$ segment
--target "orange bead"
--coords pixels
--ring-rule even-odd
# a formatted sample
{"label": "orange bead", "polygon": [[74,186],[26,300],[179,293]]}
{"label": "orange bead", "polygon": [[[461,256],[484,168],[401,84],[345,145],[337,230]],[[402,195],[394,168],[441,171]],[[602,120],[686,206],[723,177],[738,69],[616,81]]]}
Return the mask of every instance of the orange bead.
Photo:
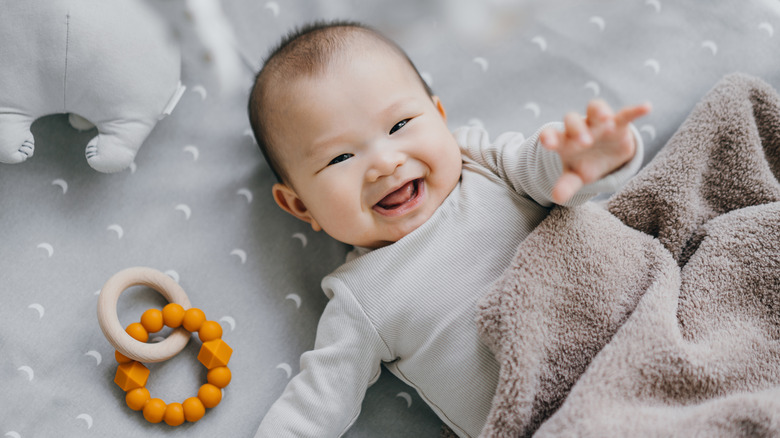
{"label": "orange bead", "polygon": [[163,315],[161,310],[155,309],[149,309],[142,314],[140,322],[147,332],[151,333],[155,333],[163,329]]}
{"label": "orange bead", "polygon": [[132,361],[132,359],[124,355],[118,351],[115,351],[115,358],[117,362],[121,364],[126,363],[128,363]]}
{"label": "orange bead", "polygon": [[205,342],[221,338],[223,333],[222,327],[218,322],[214,321],[204,321],[201,325],[198,331],[198,335],[201,342]]}
{"label": "orange bead", "polygon": [[142,363],[135,361],[130,362],[118,365],[114,381],[122,390],[126,392],[141,387],[145,387],[150,371]]}
{"label": "orange bead", "polygon": [[185,311],[184,317],[182,323],[183,327],[190,332],[194,332],[198,331],[201,326],[206,319],[205,315],[203,311],[197,308],[190,308]]}
{"label": "orange bead", "polygon": [[163,419],[166,408],[166,405],[164,401],[158,398],[154,398],[149,400],[146,404],[143,409],[143,415],[146,420],[152,423],[160,423]]}
{"label": "orange bead", "polygon": [[178,403],[171,403],[166,407],[163,418],[166,424],[170,426],[177,426],[183,424],[185,420],[184,411],[182,404]]}
{"label": "orange bead", "polygon": [[132,410],[137,411],[142,410],[149,399],[150,401],[150,394],[148,390],[144,387],[140,387],[127,392],[126,397],[126,403]]}
{"label": "orange bead", "polygon": [[182,403],[185,419],[189,422],[196,422],[204,416],[205,412],[205,408],[203,404],[199,398],[195,397],[190,397]]}
{"label": "orange bead", "polygon": [[227,366],[213,368],[207,372],[207,381],[211,384],[217,387],[222,388],[226,387],[230,383],[232,376],[231,372]]}
{"label": "orange bead", "polygon": [[126,332],[132,337],[137,340],[141,342],[148,342],[149,335],[147,331],[142,324],[138,323],[132,323],[126,328]]}
{"label": "orange bead", "polygon": [[222,398],[222,393],[220,389],[214,385],[207,383],[200,387],[197,397],[198,397],[206,408],[212,408],[218,405]]}
{"label": "orange bead", "polygon": [[164,324],[169,327],[174,328],[178,328],[182,323],[184,317],[185,311],[181,305],[175,303],[171,303],[163,307],[162,311]]}
{"label": "orange bead", "polygon": [[232,348],[221,339],[216,339],[211,341],[205,342],[202,345],[197,359],[208,369],[225,366],[227,365],[232,354]]}

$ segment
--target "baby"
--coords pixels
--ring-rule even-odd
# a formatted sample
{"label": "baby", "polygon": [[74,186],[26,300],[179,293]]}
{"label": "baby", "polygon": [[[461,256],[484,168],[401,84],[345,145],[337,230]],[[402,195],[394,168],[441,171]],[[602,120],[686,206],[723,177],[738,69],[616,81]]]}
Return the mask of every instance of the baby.
{"label": "baby", "polygon": [[249,103],[250,120],[263,154],[280,181],[271,190],[280,208],[354,248],[345,264],[323,279],[322,287],[329,300],[318,326],[314,349],[301,355],[299,371],[262,421],[256,437],[336,437],[344,433],[358,416],[366,389],[380,376],[380,363],[413,388],[451,429],[463,437],[477,437],[485,424],[498,379],[499,364],[479,338],[475,321],[476,303],[510,264],[519,243],[544,219],[553,204],[579,205],[600,192],[614,191],[637,171],[642,162],[642,142],[629,122],[649,112],[649,104],[625,108],[615,113],[602,100],[589,103],[585,118],[571,112],[562,123],[548,125],[526,140],[518,133],[506,133],[491,141],[483,129],[462,127],[453,134],[447,127],[445,110],[401,48],[373,30],[356,23],[336,22],[308,25],[288,35],[270,55],[256,79]]}

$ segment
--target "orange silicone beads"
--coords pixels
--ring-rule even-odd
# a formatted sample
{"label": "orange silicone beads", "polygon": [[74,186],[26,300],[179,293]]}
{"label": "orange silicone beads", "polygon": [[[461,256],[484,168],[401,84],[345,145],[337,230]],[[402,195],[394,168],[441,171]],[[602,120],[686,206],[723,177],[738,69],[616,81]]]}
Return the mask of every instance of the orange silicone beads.
{"label": "orange silicone beads", "polygon": [[170,303],[163,308],[162,312],[163,316],[164,324],[165,325],[172,328],[178,328],[182,323],[184,316],[185,312],[184,308],[180,305],[175,303]]}
{"label": "orange silicone beads", "polygon": [[126,328],[126,332],[132,337],[137,340],[141,342],[148,342],[149,335],[147,331],[141,323],[132,323]]}
{"label": "orange silicone beads", "polygon": [[150,392],[144,387],[140,387],[129,391],[127,391],[126,397],[126,402],[129,407],[133,410],[138,411],[143,409],[147,402],[151,399]]}
{"label": "orange silicone beads", "polygon": [[177,426],[183,424],[185,421],[184,410],[182,404],[178,403],[171,403],[166,407],[163,418],[166,424],[170,426]]}
{"label": "orange silicone beads", "polygon": [[207,382],[201,386],[196,397],[190,397],[182,403],[174,403],[166,404],[162,399],[152,398],[146,386],[150,371],[141,363],[125,356],[117,351],[115,355],[119,364],[115,378],[115,383],[126,392],[126,404],[133,410],[142,412],[145,419],[152,423],[164,422],[171,426],[177,426],[186,422],[196,422],[205,415],[206,408],[214,408],[222,401],[222,389],[230,383],[232,375],[227,365],[233,350],[221,339],[223,332],[221,324],[206,319],[204,312],[196,308],[185,309],[177,304],[168,304],[162,310],[150,309],[143,313],[140,323],[131,323],[125,331],[136,340],[146,343],[150,333],[154,333],[166,326],[174,328],[181,326],[190,331],[196,331],[203,344],[198,355],[199,361],[208,368]]}
{"label": "orange silicone beads", "polygon": [[197,359],[209,370],[216,367],[226,366],[232,354],[232,348],[221,339],[217,339],[203,343]]}
{"label": "orange silicone beads", "polygon": [[204,416],[205,412],[205,408],[202,402],[196,397],[190,397],[183,402],[183,407],[184,411],[185,419],[190,422],[196,422]]}
{"label": "orange silicone beads", "polygon": [[221,326],[218,322],[214,321],[204,321],[201,325],[198,331],[198,335],[201,342],[206,342],[221,338],[223,331]]}
{"label": "orange silicone beads", "polygon": [[118,351],[115,351],[115,358],[119,364],[131,362],[132,360],[133,359],[129,358]]}
{"label": "orange silicone beads", "polygon": [[191,332],[195,332],[199,330],[202,324],[206,319],[204,312],[199,309],[195,308],[191,308],[186,310],[183,318],[182,325],[186,330]]}
{"label": "orange silicone beads", "polygon": [[167,406],[164,401],[158,398],[152,398],[147,402],[143,408],[143,415],[146,420],[152,423],[158,423],[162,421]]}
{"label": "orange silicone beads", "polygon": [[150,333],[154,333],[160,331],[164,327],[163,316],[162,311],[158,309],[149,309],[142,314],[140,323],[144,327],[146,331]]}
{"label": "orange silicone beads", "polygon": [[115,377],[115,383],[126,392],[141,387],[145,387],[150,371],[142,363],[135,361],[124,363],[119,363]]}
{"label": "orange silicone beads", "polygon": [[200,387],[197,397],[198,397],[206,408],[212,408],[218,405],[221,400],[222,396],[221,389],[209,383],[206,383]]}
{"label": "orange silicone beads", "polygon": [[209,370],[207,374],[207,381],[213,385],[218,387],[223,388],[229,384],[231,380],[232,376],[230,370],[226,367],[216,367]]}

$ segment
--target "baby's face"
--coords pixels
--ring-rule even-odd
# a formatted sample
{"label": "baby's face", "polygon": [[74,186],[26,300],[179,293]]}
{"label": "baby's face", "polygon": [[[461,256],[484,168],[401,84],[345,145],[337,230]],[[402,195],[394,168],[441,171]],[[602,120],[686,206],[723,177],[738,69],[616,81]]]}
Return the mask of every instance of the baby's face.
{"label": "baby's face", "polygon": [[274,197],[285,210],[310,223],[315,230],[322,229],[335,239],[350,244],[375,248],[397,241],[427,221],[456,185],[460,177],[462,163],[459,149],[446,124],[445,113],[438,99],[428,96],[414,71],[403,58],[383,49],[360,53],[348,61],[334,60],[324,74],[297,79],[282,93],[285,104],[274,127],[273,139],[280,152],[282,163],[292,186],[278,185],[274,186]]}

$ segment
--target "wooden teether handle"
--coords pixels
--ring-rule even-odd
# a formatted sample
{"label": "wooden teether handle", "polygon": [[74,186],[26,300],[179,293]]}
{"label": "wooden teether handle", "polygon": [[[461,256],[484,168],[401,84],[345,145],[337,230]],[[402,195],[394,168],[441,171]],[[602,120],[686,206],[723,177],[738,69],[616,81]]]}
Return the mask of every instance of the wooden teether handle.
{"label": "wooden teether handle", "polygon": [[111,277],[102,288],[98,301],[97,311],[98,321],[104,335],[114,348],[127,357],[140,362],[151,363],[164,361],[178,354],[186,345],[192,334],[183,328],[176,329],[164,340],[158,343],[143,343],[131,337],[120,324],[117,313],[117,305],[119,297],[125,290],[132,286],[138,285],[150,287],[165,297],[169,302],[181,305],[185,310],[191,307],[189,299],[184,291],[173,279],[157,270],[145,267],[133,267],[122,270]]}

